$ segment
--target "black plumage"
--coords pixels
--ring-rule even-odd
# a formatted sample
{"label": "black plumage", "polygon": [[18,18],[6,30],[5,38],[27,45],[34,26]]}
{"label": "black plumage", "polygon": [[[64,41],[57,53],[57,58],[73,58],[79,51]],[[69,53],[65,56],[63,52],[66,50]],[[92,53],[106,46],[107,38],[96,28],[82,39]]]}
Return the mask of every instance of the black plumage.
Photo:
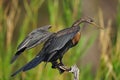
{"label": "black plumage", "polygon": [[48,62],[53,62],[57,61],[57,59],[63,60],[62,59],[63,55],[72,45],[72,39],[76,33],[80,30],[80,27],[78,26],[74,27],[73,27],[65,29],[51,35],[47,41],[45,43],[42,49],[38,55],[37,53],[37,56],[31,61],[16,72],[11,76],[17,75],[16,74],[20,71],[26,71],[34,67],[40,63],[41,61]]}
{"label": "black plumage", "polygon": [[55,64],[59,58],[60,62],[59,64],[63,65],[62,60],[64,53],[69,50],[69,49],[77,44],[80,38],[80,31],[79,33],[80,29],[79,24],[83,22],[91,23],[92,25],[93,21],[93,19],[92,21],[89,17],[88,19],[80,19],[75,22],[74,23],[70,28],[64,29],[60,31],[56,32],[58,33],[53,33],[45,43],[43,47],[40,52],[36,55],[36,57],[24,66],[11,75],[12,76],[14,76],[21,71],[26,71],[33,68],[42,62],[42,61],[48,63],[46,62],[50,62],[52,63],[52,67],[54,68],[56,64]]}

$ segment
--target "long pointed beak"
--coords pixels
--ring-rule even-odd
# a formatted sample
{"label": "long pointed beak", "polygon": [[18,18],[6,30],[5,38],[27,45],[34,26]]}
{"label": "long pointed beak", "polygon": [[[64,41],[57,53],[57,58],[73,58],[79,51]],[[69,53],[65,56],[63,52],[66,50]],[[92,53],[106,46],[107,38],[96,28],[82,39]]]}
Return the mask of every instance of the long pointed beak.
{"label": "long pointed beak", "polygon": [[99,29],[103,29],[105,28],[101,27],[94,22],[91,22],[89,23],[93,25]]}

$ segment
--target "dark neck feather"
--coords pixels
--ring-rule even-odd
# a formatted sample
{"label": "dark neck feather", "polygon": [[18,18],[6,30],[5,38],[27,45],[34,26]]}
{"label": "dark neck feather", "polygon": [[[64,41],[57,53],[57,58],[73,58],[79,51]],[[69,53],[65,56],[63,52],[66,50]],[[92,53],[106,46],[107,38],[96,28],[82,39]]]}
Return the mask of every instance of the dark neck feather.
{"label": "dark neck feather", "polygon": [[73,27],[78,26],[80,26],[78,25],[82,23],[86,21],[84,19],[80,19],[76,21],[75,21],[72,26]]}

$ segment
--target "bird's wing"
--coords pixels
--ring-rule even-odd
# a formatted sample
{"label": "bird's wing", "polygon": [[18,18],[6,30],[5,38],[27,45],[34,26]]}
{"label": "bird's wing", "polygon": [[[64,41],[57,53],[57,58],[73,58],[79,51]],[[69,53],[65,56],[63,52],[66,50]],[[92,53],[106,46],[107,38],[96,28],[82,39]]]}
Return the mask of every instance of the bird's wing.
{"label": "bird's wing", "polygon": [[30,48],[34,47],[44,41],[47,40],[52,33],[51,33],[47,31],[51,26],[49,24],[48,26],[44,26],[34,30],[30,33],[28,35],[20,44],[17,48],[18,52],[19,51],[24,48],[26,47],[26,49],[30,49]]}
{"label": "bird's wing", "polygon": [[29,49],[36,46],[44,41],[45,41],[49,38],[52,33],[51,33],[47,31],[51,26],[49,24],[48,26],[44,26],[34,30],[30,33],[28,35],[21,43],[17,48],[17,51],[11,61],[12,64],[17,58],[24,50]]}

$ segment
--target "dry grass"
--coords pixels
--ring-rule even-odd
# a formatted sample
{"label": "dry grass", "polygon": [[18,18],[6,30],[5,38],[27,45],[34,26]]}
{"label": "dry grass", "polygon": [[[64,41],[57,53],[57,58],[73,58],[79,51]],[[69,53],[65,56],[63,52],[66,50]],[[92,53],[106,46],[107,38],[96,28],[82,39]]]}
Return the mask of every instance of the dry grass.
{"label": "dry grass", "polygon": [[[66,26],[70,26],[74,20],[79,19],[77,18],[81,16],[81,2],[78,0],[73,0],[69,1],[69,0],[64,1],[54,0],[49,1],[39,0],[33,0],[35,1],[30,0],[26,0],[22,1],[16,0],[8,1],[10,0],[0,0],[0,65],[0,80],[20,80],[18,79],[26,80],[33,80],[31,79],[40,80],[72,80],[72,75],[68,74],[59,75],[59,71],[51,69],[51,64],[48,64],[46,68],[44,70],[44,63],[41,64],[37,67],[36,68],[25,73],[21,73],[16,76],[17,77],[11,78],[10,79],[10,74],[14,71],[33,58],[33,56],[39,51],[39,47],[29,51],[27,51],[22,55],[20,57],[16,63],[12,65],[9,63],[11,58],[16,50],[16,46],[22,41],[29,31],[36,28],[38,25],[39,15],[43,14],[38,12],[43,9],[43,5],[45,9],[47,13],[48,14],[45,13],[49,20],[49,22],[47,22],[54,26],[53,27],[51,31],[55,32],[61,29],[66,28]],[[105,30],[101,30],[100,33],[99,38],[101,50],[101,59],[99,68],[95,77],[96,78],[92,78],[90,72],[91,67],[88,65],[85,70],[82,70],[80,74],[80,79],[83,80],[94,80],[92,79],[99,80],[119,80],[120,78],[120,63],[119,65],[120,59],[120,22],[120,15],[119,17],[120,11],[118,11],[118,14],[116,22],[117,24],[113,27],[113,22],[110,18],[107,22],[109,23],[106,26],[104,23],[104,18],[100,9],[99,11],[99,22],[100,26],[105,27]],[[86,50],[92,45],[94,40],[96,39],[91,39],[87,41],[86,39],[88,39],[87,36],[82,36],[82,37],[79,44],[73,49],[69,51],[68,50],[68,54],[66,54],[64,59],[65,63],[66,64],[71,65],[77,62],[78,58],[82,58],[80,56],[85,53]],[[112,28],[116,27],[117,25],[117,31],[115,35]],[[82,47],[87,43],[89,43],[89,46]],[[115,36],[117,37],[115,38],[111,38],[111,34]],[[75,52],[74,57],[71,53]],[[118,10],[120,9],[118,6]],[[114,43],[112,42],[114,39]],[[70,59],[72,60],[67,60]],[[88,76],[90,77],[85,77]]]}

